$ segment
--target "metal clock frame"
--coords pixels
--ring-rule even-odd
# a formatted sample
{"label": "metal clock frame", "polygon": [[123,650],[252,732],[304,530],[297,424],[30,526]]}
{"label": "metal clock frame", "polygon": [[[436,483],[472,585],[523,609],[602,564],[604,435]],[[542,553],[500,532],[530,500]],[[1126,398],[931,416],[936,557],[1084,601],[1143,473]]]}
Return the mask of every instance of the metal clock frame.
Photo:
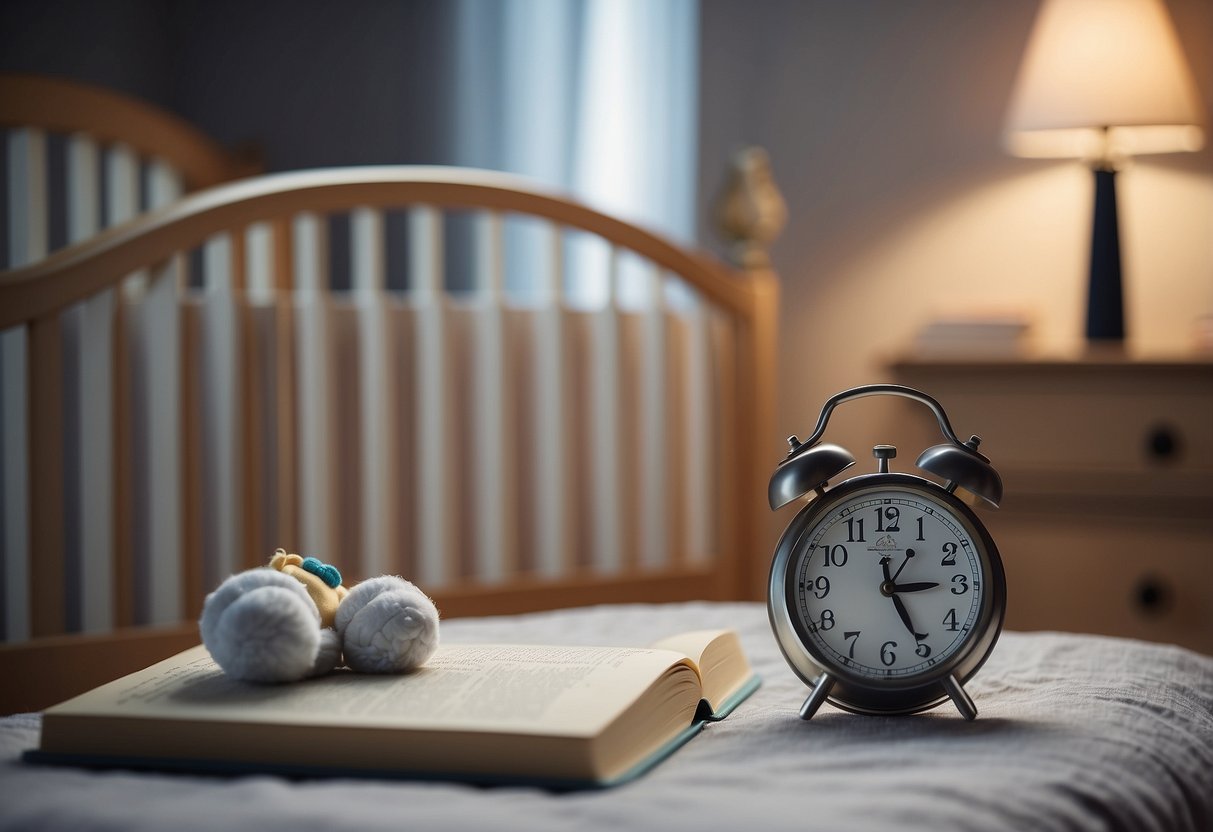
{"label": "metal clock frame", "polygon": [[[768,587],[768,616],[782,654],[795,673],[814,690],[801,708],[801,718],[809,719],[824,700],[848,712],[873,715],[911,714],[932,708],[951,698],[964,718],[975,719],[976,708],[962,686],[986,661],[1001,632],[1005,615],[1006,595],[1005,573],[998,550],[987,530],[969,506],[934,481],[907,473],[870,473],[850,478],[814,498],[796,515],[781,536],[772,562]],[[829,512],[860,490],[889,487],[904,487],[948,508],[974,539],[985,574],[985,591],[977,619],[966,641],[945,662],[912,677],[878,681],[861,677],[822,654],[802,627],[793,607],[796,577],[790,573],[801,555],[807,533]]]}

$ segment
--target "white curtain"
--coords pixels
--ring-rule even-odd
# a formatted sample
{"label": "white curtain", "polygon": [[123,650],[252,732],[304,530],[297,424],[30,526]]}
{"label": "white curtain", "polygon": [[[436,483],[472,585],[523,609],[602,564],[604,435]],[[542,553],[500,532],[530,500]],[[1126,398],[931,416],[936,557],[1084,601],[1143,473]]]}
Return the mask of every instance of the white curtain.
{"label": "white curtain", "polygon": [[[695,223],[695,183],[697,134],[698,0],[458,0],[454,163],[522,173],[567,191],[591,205],[684,242],[692,240]],[[575,305],[594,306],[606,296],[605,253],[574,242],[569,253],[577,279],[566,287],[566,297]],[[523,300],[532,294],[534,265],[544,242],[529,229],[516,228],[508,233],[507,291]],[[635,270],[624,262],[618,291],[621,304],[629,305],[640,292]]]}

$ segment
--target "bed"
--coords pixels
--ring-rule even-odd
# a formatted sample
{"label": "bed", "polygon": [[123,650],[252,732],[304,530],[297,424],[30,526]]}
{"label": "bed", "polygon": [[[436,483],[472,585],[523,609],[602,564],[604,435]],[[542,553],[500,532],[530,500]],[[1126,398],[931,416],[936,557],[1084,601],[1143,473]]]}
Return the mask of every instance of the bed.
{"label": "bed", "polygon": [[230,779],[30,767],[16,760],[21,750],[36,744],[39,718],[35,713],[0,719],[0,829],[131,830],[173,828],[340,829],[499,829],[544,830],[634,828],[686,829],[1121,830],[1207,830],[1213,822],[1213,660],[1183,649],[1126,640],[1055,633],[1005,633],[987,664],[969,685],[982,715],[968,724],[950,707],[911,717],[860,717],[826,707],[807,724],[796,716],[805,689],[783,663],[760,603],[693,603],[612,605],[511,616],[456,619],[443,624],[445,640],[636,645],[689,628],[734,626],[764,685],[726,720],[715,724],[638,781],[604,792],[552,794],[535,789],[385,781],[289,781],[268,776]]}

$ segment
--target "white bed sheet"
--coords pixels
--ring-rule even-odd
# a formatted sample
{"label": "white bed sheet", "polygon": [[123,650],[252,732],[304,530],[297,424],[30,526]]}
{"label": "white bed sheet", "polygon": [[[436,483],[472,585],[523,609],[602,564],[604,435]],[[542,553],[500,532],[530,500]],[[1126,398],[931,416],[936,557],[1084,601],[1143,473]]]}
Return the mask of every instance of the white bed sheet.
{"label": "white bed sheet", "polygon": [[713,725],[640,780],[613,790],[556,795],[532,788],[482,788],[456,784],[357,780],[291,781],[265,775],[232,779],[34,767],[19,762],[19,754],[36,744],[40,717],[26,714],[0,720],[0,829],[141,830],[235,828],[266,830],[568,830],[573,829],[766,830],[1213,830],[1213,659],[1178,648],[1090,636],[1005,633],[986,666],[969,685],[981,716],[966,724],[949,705],[913,718],[856,717],[826,706],[809,724],[795,716],[806,691],[779,656],[761,604],[695,604],[601,607],[513,617],[444,622],[446,640],[641,645],[673,633],[697,628],[735,627],[765,684],[726,720]]}

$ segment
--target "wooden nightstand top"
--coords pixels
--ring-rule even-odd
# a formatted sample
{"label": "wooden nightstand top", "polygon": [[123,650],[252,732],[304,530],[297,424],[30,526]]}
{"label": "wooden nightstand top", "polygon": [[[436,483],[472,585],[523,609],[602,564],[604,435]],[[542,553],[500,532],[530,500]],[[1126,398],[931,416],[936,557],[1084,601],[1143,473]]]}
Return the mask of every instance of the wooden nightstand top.
{"label": "wooden nightstand top", "polygon": [[896,373],[905,370],[943,372],[987,372],[1003,374],[1029,373],[1034,374],[1127,372],[1141,371],[1195,373],[1202,376],[1207,373],[1213,373],[1213,354],[1138,355],[1115,351],[1096,350],[1089,353],[1077,354],[1032,354],[1000,356],[968,356],[961,354],[933,353],[906,353],[894,356],[885,365]]}

